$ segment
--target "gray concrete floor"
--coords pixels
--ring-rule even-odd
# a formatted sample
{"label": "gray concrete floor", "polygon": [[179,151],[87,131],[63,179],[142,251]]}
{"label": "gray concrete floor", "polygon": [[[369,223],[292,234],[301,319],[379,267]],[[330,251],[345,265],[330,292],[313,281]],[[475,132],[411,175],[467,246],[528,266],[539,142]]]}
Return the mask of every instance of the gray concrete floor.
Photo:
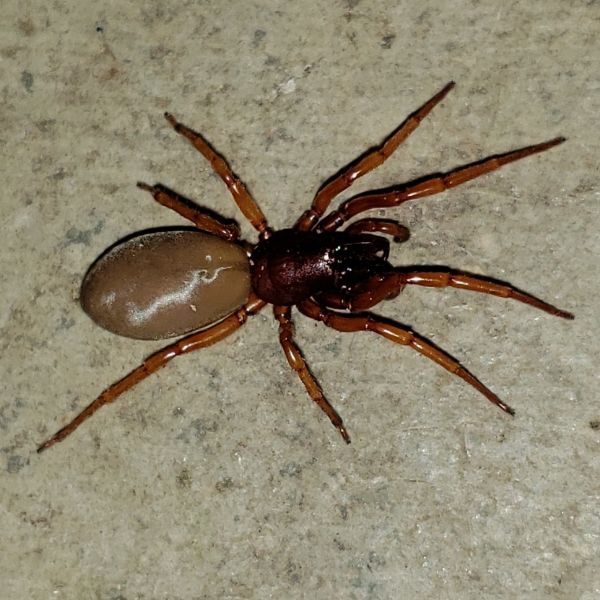
{"label": "gray concrete floor", "polygon": [[[91,1],[35,4],[4,1],[0,40],[2,180],[0,423],[2,428],[0,596],[12,599],[90,599],[503,598],[600,599],[600,407],[597,394],[598,308],[599,4],[595,2],[358,0],[284,3],[271,0],[184,3]],[[298,339],[326,393],[346,420],[354,443],[347,448],[286,365],[268,309],[220,346],[178,360],[90,420],[69,439],[39,456],[36,445],[159,345],[117,338],[97,328],[77,307],[78,285],[90,262],[114,241],[138,229],[184,222],[135,188],[135,181],[162,182],[231,218],[242,219],[222,183],[160,116],[167,109],[201,131],[224,153],[255,195],[275,228],[290,224],[307,205],[321,182],[387,133],[451,78],[458,86],[384,166],[354,186],[358,190],[381,187],[559,135],[569,138],[566,144],[441,195],[386,212],[411,227],[412,239],[392,253],[398,264],[442,264],[500,278],[577,313],[575,322],[563,321],[514,302],[452,290],[411,289],[378,309],[421,332],[451,353],[517,409],[514,420],[501,413],[467,385],[415,353],[368,334],[341,335],[297,316]]]}

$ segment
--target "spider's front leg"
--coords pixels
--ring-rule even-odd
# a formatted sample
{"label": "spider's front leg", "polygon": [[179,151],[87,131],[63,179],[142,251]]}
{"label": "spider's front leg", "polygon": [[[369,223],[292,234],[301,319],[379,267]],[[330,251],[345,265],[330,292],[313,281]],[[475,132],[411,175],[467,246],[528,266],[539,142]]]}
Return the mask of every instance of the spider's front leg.
{"label": "spider's front leg", "polygon": [[349,293],[344,295],[336,294],[323,295],[324,303],[329,307],[354,311],[367,310],[382,301],[394,298],[403,290],[406,285],[415,285],[440,288],[449,287],[492,295],[521,302],[558,317],[573,320],[575,315],[567,311],[558,308],[518,289],[508,284],[500,283],[484,277],[477,277],[445,269],[436,271],[417,271],[401,269],[396,269],[390,272],[375,275],[356,285]]}
{"label": "spider's front leg", "polygon": [[309,230],[313,228],[325,212],[333,199],[339,194],[353,184],[355,180],[381,165],[389,158],[402,142],[406,140],[428,114],[447,94],[454,86],[455,82],[449,82],[446,86],[406,119],[393,133],[386,138],[382,144],[368,151],[361,157],[346,167],[327,183],[319,189],[310,208],[301,215],[293,228],[301,230]]}
{"label": "spider's front leg", "polygon": [[299,310],[308,317],[322,322],[327,326],[338,331],[345,332],[371,331],[395,343],[408,346],[435,362],[450,372],[464,380],[480,392],[491,402],[510,415],[514,415],[514,410],[504,402],[457,361],[446,353],[415,333],[394,322],[370,314],[348,315],[338,313],[321,306],[312,300],[302,302],[298,306]]}
{"label": "spider's front leg", "polygon": [[501,154],[491,156],[473,163],[457,168],[444,174],[434,174],[388,190],[362,193],[347,200],[318,223],[318,229],[322,231],[332,231],[336,230],[353,217],[368,210],[395,207],[407,201],[421,198],[439,193],[496,170],[503,166],[534,154],[545,151],[564,142],[565,138],[559,137],[548,141]]}
{"label": "spider's front leg", "polygon": [[355,221],[343,230],[348,233],[379,233],[391,236],[395,243],[402,243],[408,240],[410,236],[410,232],[408,228],[394,220],[377,218],[366,218]]}

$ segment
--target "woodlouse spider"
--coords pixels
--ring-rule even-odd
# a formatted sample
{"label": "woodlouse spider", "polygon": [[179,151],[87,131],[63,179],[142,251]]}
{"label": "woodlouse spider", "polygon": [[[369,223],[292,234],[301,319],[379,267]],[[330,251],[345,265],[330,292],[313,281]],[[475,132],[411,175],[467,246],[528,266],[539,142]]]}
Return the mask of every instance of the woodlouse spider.
{"label": "woodlouse spider", "polygon": [[359,178],[383,163],[455,85],[452,81],[404,121],[380,146],[372,149],[338,173],[318,190],[309,209],[304,212],[292,228],[272,232],[258,205],[224,159],[202,137],[167,113],[164,117],[177,132],[186,138],[208,161],[227,186],[240,210],[259,234],[256,245],[239,242],[238,226],[224,223],[163,186],[137,183],[158,202],[190,220],[196,228],[138,234],[112,248],[93,264],[82,283],[81,303],[84,309],[98,324],[117,334],[148,340],[185,336],[153,354],[130,373],[103,391],[88,407],[39,447],[39,453],[65,438],[103,405],[116,400],[119,396],[177,356],[209,346],[229,336],[266,305],[272,303],[274,315],[279,324],[279,340],[291,368],[297,373],[311,398],[322,409],[347,443],[351,441],[341,418],[326,398],[293,339],[292,308],[341,332],[371,331],[401,345],[407,345],[469,383],[500,409],[511,415],[515,412],[451,356],[407,328],[366,311],[383,300],[394,298],[408,285],[458,288],[517,300],[559,317],[570,319],[574,316],[505,283],[448,270],[418,270],[393,266],[388,262],[389,242],[381,233],[400,243],[408,239],[408,229],[394,220],[364,217],[341,229],[350,219],[368,210],[398,206],[406,201],[439,193],[530,155],[542,152],[565,141],[562,137],[484,159],[445,173],[428,176],[384,191],[372,191],[355,195],[324,216],[332,200]]}

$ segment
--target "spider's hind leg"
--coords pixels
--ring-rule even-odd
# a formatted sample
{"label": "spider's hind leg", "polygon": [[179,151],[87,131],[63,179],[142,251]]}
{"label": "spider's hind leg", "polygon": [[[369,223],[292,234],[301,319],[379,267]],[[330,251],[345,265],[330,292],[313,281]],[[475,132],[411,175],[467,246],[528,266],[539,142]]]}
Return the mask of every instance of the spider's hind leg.
{"label": "spider's hind leg", "polygon": [[252,294],[244,306],[223,320],[212,326],[197,332],[189,334],[149,356],[144,362],[122,378],[108,387],[90,404],[66,425],[49,438],[38,447],[37,452],[40,453],[68,436],[99,409],[106,404],[114,402],[125,392],[133,387],[164,366],[175,357],[212,345],[224,339],[236,331],[246,323],[248,317],[257,313],[264,307],[265,303]]}
{"label": "spider's hind leg", "polygon": [[228,224],[218,220],[210,214],[212,211],[203,210],[175,192],[164,186],[160,185],[151,186],[142,182],[138,182],[137,187],[148,192],[152,195],[156,202],[176,212],[193,223],[199,229],[223,238],[229,241],[233,241],[238,239],[240,235],[239,227],[233,223]]}

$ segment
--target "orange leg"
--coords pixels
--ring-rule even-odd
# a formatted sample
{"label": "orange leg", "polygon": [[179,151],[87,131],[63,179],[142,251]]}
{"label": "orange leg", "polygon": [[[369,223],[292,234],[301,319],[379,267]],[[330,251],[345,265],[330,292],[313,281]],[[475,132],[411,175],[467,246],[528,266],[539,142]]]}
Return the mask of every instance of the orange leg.
{"label": "orange leg", "polygon": [[69,435],[100,408],[105,404],[113,402],[125,392],[165,365],[176,356],[203,348],[214,344],[229,336],[243,325],[246,321],[248,316],[255,314],[265,306],[264,302],[252,296],[244,306],[221,322],[209,328],[189,335],[149,356],[142,364],[127,375],[107,388],[88,406],[68,424],[39,446],[37,452],[40,453],[56,443],[61,441]]}
{"label": "orange leg", "polygon": [[318,230],[329,231],[336,230],[351,218],[367,210],[397,206],[406,201],[424,197],[439,193],[495,170],[507,164],[546,150],[565,141],[565,138],[559,137],[546,142],[526,147],[502,154],[492,156],[468,165],[460,167],[445,174],[429,176],[389,191],[377,192],[368,192],[354,197],[342,203],[339,208],[328,215],[318,224]]}
{"label": "orange leg", "polygon": [[339,310],[346,310],[352,312],[358,312],[370,309],[385,300],[389,300],[398,296],[404,288],[404,284],[396,272],[374,275],[356,285],[349,291],[345,293],[323,293],[315,297],[317,301],[327,307]]}
{"label": "orange leg", "polygon": [[571,320],[575,318],[572,313],[562,310],[531,295],[522,292],[510,285],[498,283],[482,278],[450,272],[411,271],[400,274],[403,285],[410,284],[433,287],[452,287],[465,290],[478,292],[516,300],[534,307],[555,316]]}
{"label": "orange leg", "polygon": [[350,438],[344,426],[342,419],[324,395],[319,384],[315,378],[310,372],[300,350],[293,340],[294,334],[294,328],[291,319],[291,307],[283,306],[274,306],[274,315],[279,323],[279,336],[280,342],[287,360],[290,366],[298,375],[305,387],[309,395],[313,400],[329,418],[331,422],[339,431],[346,443],[350,443]]}
{"label": "orange leg", "polygon": [[161,185],[151,186],[138,181],[137,186],[142,189],[151,193],[155,200],[160,204],[176,212],[193,223],[199,229],[230,241],[238,240],[240,233],[239,228],[234,224],[226,224],[219,221],[171,190]]}
{"label": "orange leg", "polygon": [[379,146],[370,150],[360,158],[346,167],[335,177],[319,189],[313,201],[311,208],[304,212],[294,227],[300,230],[308,230],[313,228],[327,209],[334,197],[352,185],[355,180],[379,166],[389,158],[397,148],[418,126],[425,117],[447,94],[455,86],[454,82],[450,82],[439,92],[412,114]]}
{"label": "orange leg", "polygon": [[371,315],[344,315],[319,306],[316,302],[309,300],[303,302],[298,305],[299,310],[308,317],[322,322],[329,327],[342,332],[371,331],[388,339],[395,343],[409,346],[467,382],[480,392],[491,402],[510,415],[514,415],[514,410],[504,402],[453,358],[413,332],[394,323]]}
{"label": "orange leg", "polygon": [[534,307],[555,316],[571,320],[575,318],[573,314],[558,308],[531,295],[520,291],[508,284],[500,283],[487,279],[444,270],[445,271],[397,271],[372,276],[367,280],[358,285],[345,297],[330,295],[324,297],[326,305],[334,308],[355,311],[367,310],[382,301],[396,297],[406,285],[417,285],[431,287],[453,287],[459,289],[487,294],[515,300]]}
{"label": "orange leg", "polygon": [[260,234],[264,235],[268,234],[268,225],[265,217],[261,209],[252,197],[243,183],[233,172],[224,158],[214,150],[206,140],[198,133],[180,123],[169,113],[165,113],[165,118],[177,132],[187,138],[194,147],[210,162],[213,169],[222,179],[227,186],[236,203],[246,218]]}
{"label": "orange leg", "polygon": [[392,236],[394,242],[401,243],[409,239],[410,233],[408,228],[394,220],[375,218],[365,218],[354,222],[347,227],[344,231],[350,233],[382,233],[386,235]]}

